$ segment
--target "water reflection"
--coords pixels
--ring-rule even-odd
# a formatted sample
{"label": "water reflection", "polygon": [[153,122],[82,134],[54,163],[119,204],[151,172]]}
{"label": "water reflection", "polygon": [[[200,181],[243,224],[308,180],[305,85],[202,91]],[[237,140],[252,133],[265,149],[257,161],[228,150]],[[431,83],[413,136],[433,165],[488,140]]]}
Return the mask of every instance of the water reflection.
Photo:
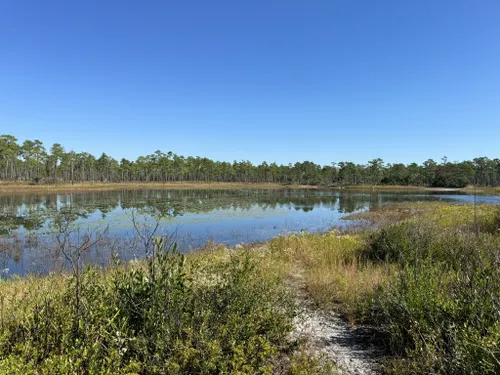
{"label": "water reflection", "polygon": [[[187,250],[211,240],[232,245],[243,242],[263,241],[282,233],[305,230],[313,232],[344,224],[340,219],[345,214],[389,203],[431,200],[449,200],[472,201],[473,197],[465,196],[397,193],[399,194],[298,190],[138,190],[109,191],[63,194],[0,195],[0,257],[0,267],[9,269],[9,273],[46,272],[64,265],[51,240],[54,236],[53,227],[62,218],[71,222],[73,230],[99,230],[109,227],[105,238],[90,251],[85,254],[85,261],[106,264],[113,251],[118,251],[121,257],[128,259],[142,256],[137,243],[133,243],[135,230],[132,224],[131,215],[133,211],[141,224],[153,219],[160,222],[158,234],[164,235],[175,232],[180,249]],[[480,197],[487,203],[499,197]]]}

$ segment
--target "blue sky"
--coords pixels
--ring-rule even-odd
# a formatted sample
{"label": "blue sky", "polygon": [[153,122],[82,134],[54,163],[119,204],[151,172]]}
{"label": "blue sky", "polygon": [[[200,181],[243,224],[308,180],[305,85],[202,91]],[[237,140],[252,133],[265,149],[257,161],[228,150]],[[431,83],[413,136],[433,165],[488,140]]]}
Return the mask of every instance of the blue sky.
{"label": "blue sky", "polygon": [[0,133],[13,134],[21,140],[38,138],[48,146],[56,141],[71,149],[134,159],[159,149],[186,155],[198,155],[220,160],[274,161],[281,163],[309,160],[323,164],[343,160],[362,162],[381,156],[386,162],[421,162],[427,158],[461,160],[479,156],[500,157],[500,2],[496,0],[378,0],[316,0],[138,1],[124,0],[4,0],[0,2]]}

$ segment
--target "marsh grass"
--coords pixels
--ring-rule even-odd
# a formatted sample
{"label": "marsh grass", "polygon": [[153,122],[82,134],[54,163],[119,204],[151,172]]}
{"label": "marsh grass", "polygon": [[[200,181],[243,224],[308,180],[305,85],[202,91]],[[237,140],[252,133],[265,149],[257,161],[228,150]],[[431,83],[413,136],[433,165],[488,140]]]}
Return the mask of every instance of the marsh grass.
{"label": "marsh grass", "polygon": [[271,256],[269,261],[273,264],[280,264],[282,268],[286,268],[292,272],[302,272],[307,291],[321,309],[334,309],[345,314],[352,323],[358,320],[363,311],[358,307],[369,298],[387,276],[388,271],[386,266],[364,261],[361,250],[366,246],[366,237],[362,234],[343,234],[336,231],[323,234],[309,234],[291,235],[274,239],[268,244]]}

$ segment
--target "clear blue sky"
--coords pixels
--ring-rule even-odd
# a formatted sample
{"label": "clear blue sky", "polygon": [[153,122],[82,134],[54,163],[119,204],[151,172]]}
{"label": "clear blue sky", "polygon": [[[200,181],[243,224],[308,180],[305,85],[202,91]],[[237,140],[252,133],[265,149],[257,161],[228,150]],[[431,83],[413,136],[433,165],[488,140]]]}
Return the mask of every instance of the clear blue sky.
{"label": "clear blue sky", "polygon": [[132,1],[124,0],[4,0],[0,2],[0,133],[14,134],[21,140],[38,138],[48,146],[57,141],[76,151],[87,151],[97,155],[104,151],[116,158],[134,158],[159,150],[207,157],[219,160],[275,161],[281,163],[309,160],[324,164],[341,160],[365,161],[380,156],[387,162],[421,162],[429,157],[462,160],[477,156],[500,157],[500,1],[496,0],[323,0]]}

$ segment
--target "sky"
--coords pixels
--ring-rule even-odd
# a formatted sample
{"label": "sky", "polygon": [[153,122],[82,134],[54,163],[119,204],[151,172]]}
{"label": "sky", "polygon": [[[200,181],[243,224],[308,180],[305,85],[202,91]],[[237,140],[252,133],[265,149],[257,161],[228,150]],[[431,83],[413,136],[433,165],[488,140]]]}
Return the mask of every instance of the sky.
{"label": "sky", "polygon": [[228,161],[243,160],[285,163],[308,160],[323,164],[346,160],[363,163],[379,156],[387,162],[420,162],[445,156],[451,161],[483,156],[500,158],[500,1],[496,0],[224,0],[155,1],[151,0],[1,0],[0,5],[0,134],[12,134],[20,140],[39,139],[47,145],[60,142],[68,149],[131,159],[159,150]]}

